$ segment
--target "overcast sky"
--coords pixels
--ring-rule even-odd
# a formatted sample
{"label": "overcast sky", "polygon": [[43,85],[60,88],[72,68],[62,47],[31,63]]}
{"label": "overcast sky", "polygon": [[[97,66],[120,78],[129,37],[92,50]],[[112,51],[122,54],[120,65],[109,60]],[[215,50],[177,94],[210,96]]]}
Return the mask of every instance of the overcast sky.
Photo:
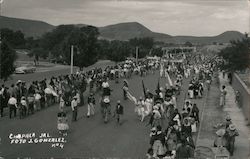
{"label": "overcast sky", "polygon": [[135,21],[142,24],[152,31],[164,33],[172,35],[184,35],[207,36],[217,35],[225,31],[232,30],[236,30],[242,32],[249,32],[250,26],[250,0],[4,0],[2,7],[2,15],[12,17],[39,20],[44,21],[54,25],[78,23],[87,24],[97,26],[104,26],[124,22],[131,22]]}

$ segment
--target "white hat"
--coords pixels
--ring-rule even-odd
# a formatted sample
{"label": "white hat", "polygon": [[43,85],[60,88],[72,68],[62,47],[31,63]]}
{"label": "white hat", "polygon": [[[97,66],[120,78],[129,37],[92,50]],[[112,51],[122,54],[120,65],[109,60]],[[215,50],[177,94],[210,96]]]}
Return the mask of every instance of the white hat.
{"label": "white hat", "polygon": [[23,81],[19,80],[15,83],[23,83],[21,82]]}
{"label": "white hat", "polygon": [[158,108],[157,104],[156,106],[155,104],[153,107],[154,110],[157,110]]}
{"label": "white hat", "polygon": [[230,123],[229,128],[232,132],[233,131],[236,129],[235,125],[231,124]]}
{"label": "white hat", "polygon": [[156,127],[154,127],[150,130],[152,131],[156,131]]}
{"label": "white hat", "polygon": [[177,113],[173,120],[175,121],[181,118],[179,116]]}
{"label": "white hat", "polygon": [[109,98],[104,98],[103,102],[104,100],[104,103],[109,103],[110,102]]}

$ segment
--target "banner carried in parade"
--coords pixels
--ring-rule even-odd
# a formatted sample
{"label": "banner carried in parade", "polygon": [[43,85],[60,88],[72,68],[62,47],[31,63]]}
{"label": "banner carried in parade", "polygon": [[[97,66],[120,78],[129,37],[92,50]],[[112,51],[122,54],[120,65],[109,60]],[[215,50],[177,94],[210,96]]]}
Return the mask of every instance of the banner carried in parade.
{"label": "banner carried in parade", "polygon": [[166,76],[169,84],[171,86],[173,86],[173,83],[170,77],[168,72],[166,72]]}
{"label": "banner carried in parade", "polygon": [[133,96],[131,94],[128,90],[127,92],[127,96],[129,100],[130,100],[135,104],[137,104],[137,99]]}
{"label": "banner carried in parade", "polygon": [[144,97],[146,97],[146,91],[143,79],[142,81],[142,85],[143,89]]}

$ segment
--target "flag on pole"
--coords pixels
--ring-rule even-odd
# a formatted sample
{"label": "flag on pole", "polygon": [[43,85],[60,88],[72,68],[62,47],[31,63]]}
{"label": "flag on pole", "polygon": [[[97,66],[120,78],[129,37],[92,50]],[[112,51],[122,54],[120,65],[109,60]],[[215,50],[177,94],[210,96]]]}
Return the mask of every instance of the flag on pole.
{"label": "flag on pole", "polygon": [[158,78],[158,81],[156,91],[158,94],[160,91],[160,84],[159,79],[161,78]]}
{"label": "flag on pole", "polygon": [[142,82],[142,84],[144,96],[146,99],[146,91],[143,79]]}
{"label": "flag on pole", "polygon": [[170,86],[173,86],[173,83],[170,77],[168,72],[166,72],[167,79]]}
{"label": "flag on pole", "polygon": [[132,96],[130,92],[127,91],[127,96],[129,100],[130,100],[135,104],[137,104],[137,99],[133,96]]}

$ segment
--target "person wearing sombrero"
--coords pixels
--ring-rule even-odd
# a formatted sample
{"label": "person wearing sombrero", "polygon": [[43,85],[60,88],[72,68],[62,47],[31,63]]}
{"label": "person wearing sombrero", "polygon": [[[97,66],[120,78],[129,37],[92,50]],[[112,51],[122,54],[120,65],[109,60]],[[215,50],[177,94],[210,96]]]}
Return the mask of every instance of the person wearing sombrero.
{"label": "person wearing sombrero", "polygon": [[232,123],[231,119],[229,115],[226,116],[225,128],[227,129],[229,126],[229,125],[233,124]]}
{"label": "person wearing sombrero", "polygon": [[104,119],[104,122],[107,123],[108,121],[108,114],[111,114],[111,109],[110,100],[108,96],[105,96],[101,101],[101,109],[102,115]]}
{"label": "person wearing sombrero", "polygon": [[157,104],[153,106],[153,112],[152,116],[153,116],[152,126],[156,126],[160,125],[161,126],[162,125],[162,121],[161,120],[162,116],[160,112],[160,104]]}
{"label": "person wearing sombrero", "polygon": [[94,110],[95,104],[95,100],[94,95],[91,91],[89,98],[88,96],[88,100],[87,103],[88,101],[88,106],[87,111],[88,109],[87,114],[88,119],[91,115],[94,115],[94,112],[95,108]]}
{"label": "person wearing sombrero", "polygon": [[231,124],[230,124],[228,128],[226,130],[225,137],[227,142],[225,143],[227,143],[226,146],[227,150],[229,151],[231,156],[232,156],[234,152],[234,148],[235,138],[237,136],[239,136],[239,134],[237,130],[236,129],[235,125]]}

